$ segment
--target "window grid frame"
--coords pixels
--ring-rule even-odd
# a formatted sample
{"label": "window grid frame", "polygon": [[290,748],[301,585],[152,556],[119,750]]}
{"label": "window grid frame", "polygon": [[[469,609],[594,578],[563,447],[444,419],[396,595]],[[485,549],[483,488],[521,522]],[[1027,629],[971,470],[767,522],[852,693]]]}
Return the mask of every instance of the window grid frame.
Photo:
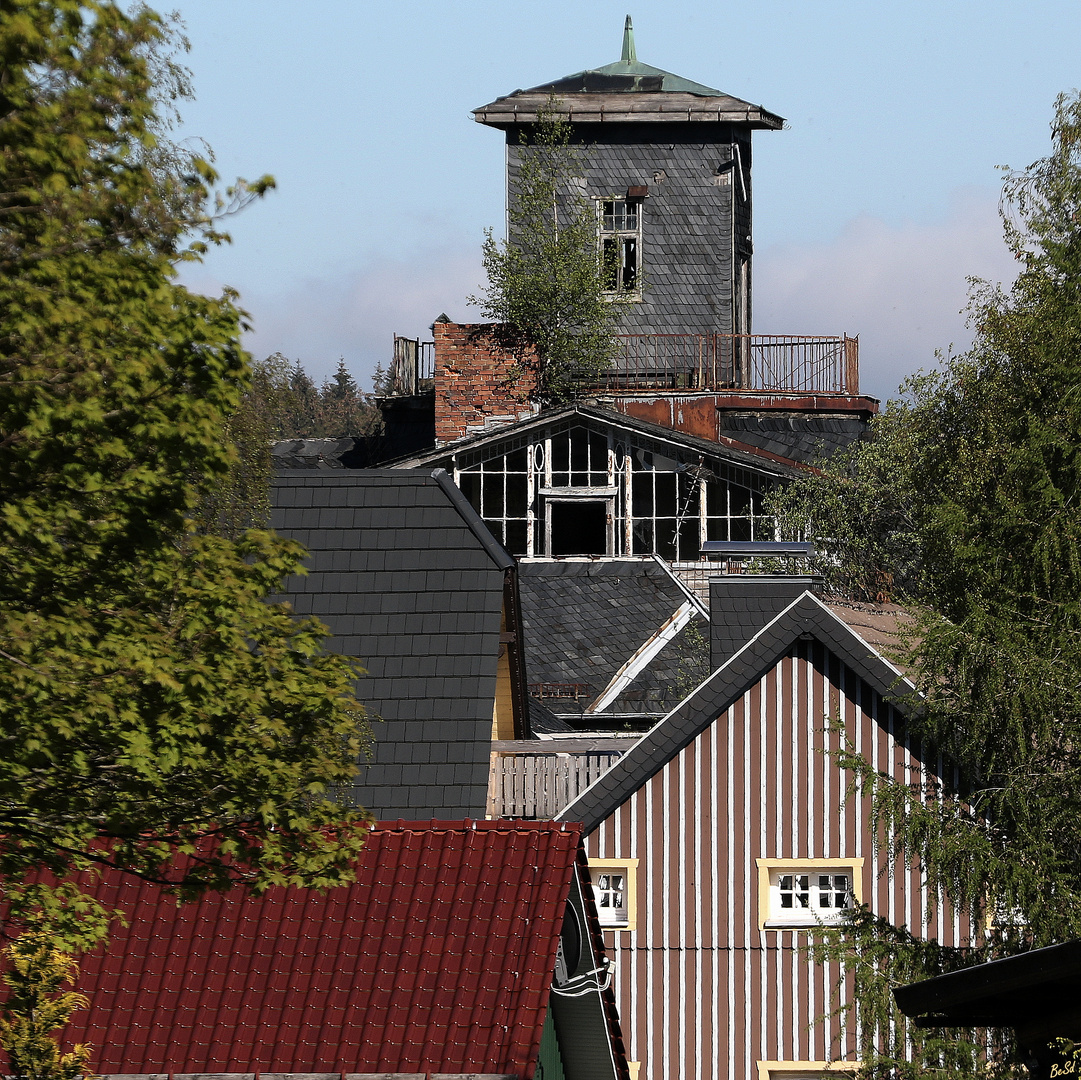
{"label": "window grid frame", "polygon": [[[637,900],[640,858],[596,858],[589,856],[588,863],[590,884],[601,927],[603,931],[624,932],[637,930],[638,908]],[[623,874],[625,886],[623,893],[625,920],[617,923],[605,922],[601,911],[616,910],[610,907],[602,909],[598,901],[598,889],[596,881],[601,875]]]}
{"label": "window grid frame", "polygon": [[[837,922],[844,914],[862,903],[864,857],[756,858],[758,874],[758,930],[789,931],[812,930],[818,926]],[[821,906],[821,877],[835,878],[846,875],[850,886],[847,893],[850,902],[846,907]],[[786,877],[797,878],[807,878],[808,907],[781,907],[781,881]],[[830,889],[831,898],[836,898],[836,889]]]}
{"label": "window grid frame", "polygon": [[[644,200],[612,194],[597,197],[598,251],[602,277],[607,277],[607,246],[614,242],[619,257],[616,261],[616,283],[613,289],[606,280],[603,296],[633,301],[642,300],[643,234]],[[625,256],[628,242],[633,244],[633,283],[629,285],[620,282],[626,272]],[[628,219],[633,217],[634,225],[628,225]],[[610,204],[613,211],[606,210]]]}

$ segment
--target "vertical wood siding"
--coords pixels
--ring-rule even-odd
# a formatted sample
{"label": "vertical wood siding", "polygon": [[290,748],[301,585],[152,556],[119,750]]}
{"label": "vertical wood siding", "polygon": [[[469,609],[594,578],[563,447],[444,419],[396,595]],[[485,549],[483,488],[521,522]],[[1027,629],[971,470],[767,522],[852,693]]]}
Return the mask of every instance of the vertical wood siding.
{"label": "vertical wood siding", "polygon": [[855,1060],[855,1041],[834,1018],[826,1018],[840,973],[838,965],[814,966],[801,951],[807,931],[758,929],[758,858],[806,858],[809,863],[864,856],[862,896],[876,911],[947,941],[957,940],[958,926],[929,913],[919,874],[888,867],[880,874],[866,821],[869,801],[859,793],[846,798],[850,775],[839,769],[826,750],[838,748],[840,738],[825,731],[832,718],[843,717],[846,736],[876,767],[910,783],[921,782],[924,767],[900,739],[899,713],[817,642],[802,642],[587,838],[587,853],[598,858],[638,858],[638,922],[635,930],[605,932],[615,963],[615,987],[630,1058],[641,1062],[641,1080],[757,1080],[757,1061]]}

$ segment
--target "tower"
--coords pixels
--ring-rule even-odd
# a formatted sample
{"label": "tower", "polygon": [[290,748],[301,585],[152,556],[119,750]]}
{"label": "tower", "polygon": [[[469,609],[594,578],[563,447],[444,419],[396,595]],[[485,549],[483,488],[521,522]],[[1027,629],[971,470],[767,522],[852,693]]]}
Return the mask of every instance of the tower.
{"label": "tower", "polygon": [[597,206],[598,251],[615,255],[616,271],[611,286],[632,301],[622,313],[622,331],[631,334],[750,334],[751,325],[751,134],[754,129],[780,130],[784,119],[761,107],[637,61],[631,17],[627,15],[620,61],[504,96],[473,111],[475,120],[506,132],[509,199],[514,199],[514,180],[539,110],[554,99],[556,111],[572,123],[572,140],[579,152],[582,193]]}

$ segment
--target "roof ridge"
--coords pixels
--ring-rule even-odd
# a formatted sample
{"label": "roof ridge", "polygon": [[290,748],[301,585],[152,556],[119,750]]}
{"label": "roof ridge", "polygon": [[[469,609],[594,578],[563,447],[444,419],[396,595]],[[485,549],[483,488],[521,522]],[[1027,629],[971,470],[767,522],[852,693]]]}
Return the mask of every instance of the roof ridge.
{"label": "roof ridge", "polygon": [[862,678],[885,695],[895,694],[895,687],[902,683],[919,693],[909,677],[810,591],[805,591],[789,604],[635,743],[609,770],[601,775],[558,815],[560,819],[583,821],[586,835],[662,768],[711,724],[717,722],[726,709],[797,639],[807,632],[816,635]]}
{"label": "roof ridge", "polygon": [[560,833],[571,833],[580,831],[580,823],[548,820],[496,819],[487,820],[466,818],[449,820],[443,819],[418,820],[406,819],[382,820],[374,823],[371,831],[427,834],[450,832],[497,832],[546,831]]}

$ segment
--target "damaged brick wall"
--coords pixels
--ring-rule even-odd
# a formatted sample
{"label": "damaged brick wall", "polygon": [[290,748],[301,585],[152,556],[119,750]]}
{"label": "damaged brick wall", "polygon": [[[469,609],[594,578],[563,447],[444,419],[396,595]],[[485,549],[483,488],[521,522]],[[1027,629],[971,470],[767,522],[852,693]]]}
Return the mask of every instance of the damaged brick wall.
{"label": "damaged brick wall", "polygon": [[458,324],[438,321],[434,326],[435,434],[437,445],[442,445],[501,422],[509,422],[531,416],[536,410],[533,400],[537,386],[536,355],[531,348],[513,348],[500,338],[499,326],[492,324]]}

